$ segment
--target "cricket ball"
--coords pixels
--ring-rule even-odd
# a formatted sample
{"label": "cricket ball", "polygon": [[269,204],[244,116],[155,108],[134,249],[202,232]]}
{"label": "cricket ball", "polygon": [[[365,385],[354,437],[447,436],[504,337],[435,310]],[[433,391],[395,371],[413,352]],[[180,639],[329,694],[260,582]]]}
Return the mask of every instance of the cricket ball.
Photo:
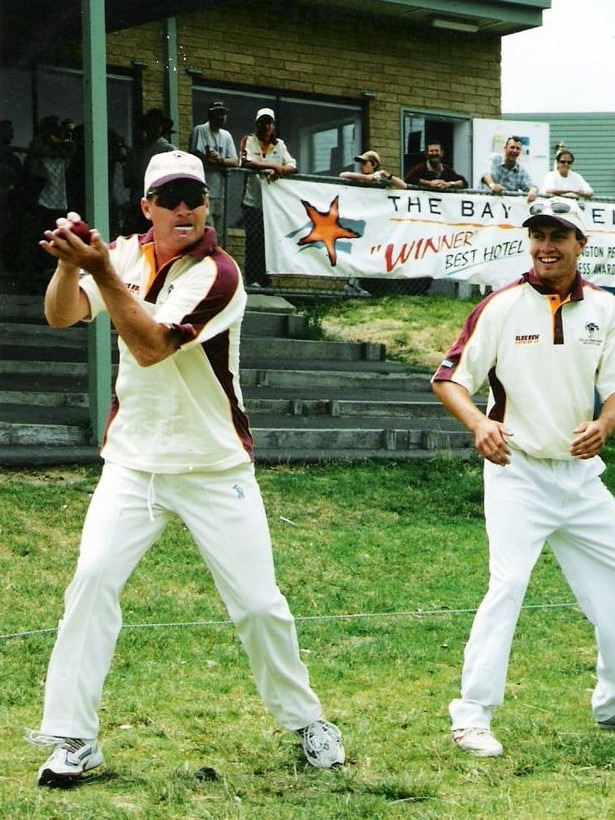
{"label": "cricket ball", "polygon": [[78,214],[72,212],[67,215],[70,229],[86,244],[90,244],[91,238],[89,225],[85,221],[80,218]]}

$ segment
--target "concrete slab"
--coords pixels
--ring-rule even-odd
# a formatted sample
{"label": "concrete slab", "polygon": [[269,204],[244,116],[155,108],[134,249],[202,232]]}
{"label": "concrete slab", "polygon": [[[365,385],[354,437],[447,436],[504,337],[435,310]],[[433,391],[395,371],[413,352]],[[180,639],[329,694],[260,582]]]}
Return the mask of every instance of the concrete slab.
{"label": "concrete slab", "polygon": [[247,310],[251,311],[290,314],[296,312],[296,307],[281,296],[249,292],[247,302]]}

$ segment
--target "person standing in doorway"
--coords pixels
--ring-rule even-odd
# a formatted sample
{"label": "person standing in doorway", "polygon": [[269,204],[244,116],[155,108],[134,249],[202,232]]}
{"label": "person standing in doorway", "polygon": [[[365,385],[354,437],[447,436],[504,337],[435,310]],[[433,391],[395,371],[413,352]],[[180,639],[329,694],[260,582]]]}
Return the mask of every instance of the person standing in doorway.
{"label": "person standing in doorway", "polygon": [[460,190],[468,187],[467,180],[462,175],[457,173],[453,168],[442,161],[444,155],[441,143],[429,143],[425,151],[425,161],[414,166],[407,172],[404,178],[407,184],[434,190]]}

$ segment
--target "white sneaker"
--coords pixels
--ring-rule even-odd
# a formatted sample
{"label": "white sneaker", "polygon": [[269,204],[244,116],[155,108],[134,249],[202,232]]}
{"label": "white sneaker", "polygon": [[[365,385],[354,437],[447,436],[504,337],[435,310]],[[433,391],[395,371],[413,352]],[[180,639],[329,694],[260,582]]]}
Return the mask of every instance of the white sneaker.
{"label": "white sneaker", "polygon": [[316,768],[331,768],[343,764],[345,760],[345,753],[340,730],[333,724],[323,720],[318,720],[297,731],[300,737],[307,761]]}
{"label": "white sneaker", "polygon": [[471,727],[453,731],[453,739],[459,748],[472,754],[479,757],[497,757],[503,754],[503,747],[494,735],[489,729],[478,727]]}
{"label": "white sneaker", "polygon": [[64,738],[32,732],[27,740],[34,745],[41,746],[54,746],[54,750],[39,770],[37,781],[39,786],[62,787],[70,785],[71,781],[81,776],[84,772],[100,766],[105,760],[96,739]]}

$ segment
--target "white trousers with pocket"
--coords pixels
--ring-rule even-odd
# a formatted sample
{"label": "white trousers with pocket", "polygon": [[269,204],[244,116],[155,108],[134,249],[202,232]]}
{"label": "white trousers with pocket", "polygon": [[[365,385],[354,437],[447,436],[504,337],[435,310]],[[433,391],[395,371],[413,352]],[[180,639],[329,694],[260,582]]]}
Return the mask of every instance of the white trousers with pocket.
{"label": "white trousers with pocket", "polygon": [[245,648],[260,696],[279,724],[292,731],[321,718],[321,706],[309,683],[307,670],[300,658],[294,620],[276,582],[268,523],[252,465],[242,465],[219,473],[149,474],[106,463],[90,505],[83,528],[80,553],[75,574],[65,594],[65,608],[48,668],[41,732],[62,737],[96,738],[99,728],[98,714],[104,681],[109,670],[122,621],[119,594],[141,558],[157,539],[174,513],[179,516],[190,530]]}
{"label": "white trousers with pocket", "polygon": [[615,716],[615,500],[599,477],[605,466],[601,459],[560,461],[535,459],[513,450],[510,464],[503,467],[484,462],[485,514],[489,546],[490,577],[488,590],[477,612],[465,650],[460,699],[453,700],[449,707],[453,730],[472,727],[489,728],[493,712],[503,701],[512,640],[531,573],[547,540],[584,614],[594,626],[598,649],[597,682],[592,698],[592,708],[596,721]]}

